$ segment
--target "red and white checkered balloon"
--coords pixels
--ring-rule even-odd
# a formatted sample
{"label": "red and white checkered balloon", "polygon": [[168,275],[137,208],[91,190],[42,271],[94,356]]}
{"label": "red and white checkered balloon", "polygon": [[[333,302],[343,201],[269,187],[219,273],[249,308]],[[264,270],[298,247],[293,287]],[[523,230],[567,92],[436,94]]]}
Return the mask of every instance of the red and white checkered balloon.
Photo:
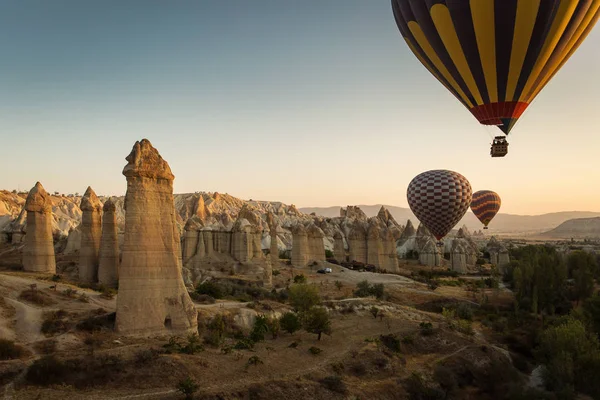
{"label": "red and white checkered balloon", "polygon": [[460,174],[449,170],[432,170],[421,173],[410,182],[407,191],[407,197],[410,208],[420,222],[424,224],[435,237],[439,240],[449,233],[461,219],[469,208],[472,198],[472,189],[468,180]]}

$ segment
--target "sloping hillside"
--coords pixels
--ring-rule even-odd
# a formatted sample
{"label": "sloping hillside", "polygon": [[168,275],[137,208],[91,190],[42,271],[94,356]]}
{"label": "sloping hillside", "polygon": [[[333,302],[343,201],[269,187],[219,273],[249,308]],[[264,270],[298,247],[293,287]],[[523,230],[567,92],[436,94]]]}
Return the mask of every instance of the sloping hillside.
{"label": "sloping hillside", "polygon": [[600,217],[596,217],[594,218],[585,218],[571,219],[564,222],[554,229],[543,234],[543,236],[558,238],[563,238],[567,239],[572,238],[600,238]]}

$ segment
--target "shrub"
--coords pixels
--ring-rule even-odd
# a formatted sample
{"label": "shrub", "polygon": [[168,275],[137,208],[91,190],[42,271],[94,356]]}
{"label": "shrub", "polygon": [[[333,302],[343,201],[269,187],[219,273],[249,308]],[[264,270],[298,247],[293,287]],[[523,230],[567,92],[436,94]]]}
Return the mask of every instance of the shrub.
{"label": "shrub", "polygon": [[199,387],[199,385],[188,376],[183,380],[179,382],[177,386],[177,390],[182,393],[185,397],[186,400],[192,400],[193,398],[194,393],[198,391]]}
{"label": "shrub", "polygon": [[369,282],[365,280],[358,283],[354,295],[357,297],[366,297],[373,296],[379,299],[383,299],[386,295],[385,290],[383,284],[377,284],[373,285],[369,284]]}
{"label": "shrub", "polygon": [[322,353],[322,349],[313,346],[308,349],[309,352],[314,355],[318,355],[318,354]]}
{"label": "shrub", "polygon": [[421,322],[419,326],[420,328],[420,332],[422,336],[429,336],[433,334],[434,333],[433,326],[430,322]]}
{"label": "shrub", "polygon": [[203,294],[199,294],[196,292],[193,292],[189,293],[191,298],[195,301],[202,304],[215,304],[216,300],[212,297],[208,295]]}
{"label": "shrub", "polygon": [[276,269],[274,269],[273,271],[272,269],[272,274],[273,276],[277,276],[280,275],[280,270]]}
{"label": "shrub", "polygon": [[63,291],[63,293],[64,295],[70,298],[74,298],[77,293],[77,290],[70,288],[68,288]]}
{"label": "shrub", "polygon": [[407,335],[403,336],[402,340],[401,340],[403,344],[409,345],[413,345],[414,344],[414,340],[413,336],[412,336]]}
{"label": "shrub", "polygon": [[435,366],[434,375],[434,379],[446,393],[446,395],[452,394],[458,387],[458,383],[454,374],[452,370],[448,367],[441,365]]}
{"label": "shrub", "polygon": [[215,299],[220,299],[224,297],[224,294],[221,286],[216,283],[211,281],[207,281],[198,285],[195,292],[201,295],[206,295],[210,296]]}
{"label": "shrub", "polygon": [[36,286],[32,285],[33,286],[29,289],[21,292],[18,298],[25,301],[41,306],[48,306],[56,304],[56,303],[50,296],[45,293],[41,291],[37,290]]}
{"label": "shrub", "polygon": [[47,336],[60,333],[63,333],[71,329],[72,324],[67,320],[67,312],[63,310],[58,310],[58,311],[47,313],[46,317],[41,326],[41,332]]}
{"label": "shrub", "polygon": [[299,330],[302,326],[300,321],[297,315],[291,312],[286,312],[280,319],[279,321],[282,329],[288,333],[292,334]]}
{"label": "shrub", "polygon": [[294,280],[293,278],[294,283],[299,284],[305,284],[307,281],[306,277],[302,274],[294,276]]}
{"label": "shrub", "polygon": [[395,334],[389,334],[387,335],[380,335],[379,339],[382,344],[390,350],[396,353],[400,353],[401,350],[400,341]]}
{"label": "shrub", "polygon": [[460,303],[456,308],[456,315],[460,318],[465,320],[472,321],[473,317],[473,311],[472,307],[468,304],[464,303]]}
{"label": "shrub", "polygon": [[471,322],[466,320],[460,319],[459,319],[456,324],[456,330],[461,333],[469,335],[474,335],[474,331]]}
{"label": "shrub", "polygon": [[256,366],[260,364],[264,364],[264,363],[258,356],[254,355],[249,358],[246,365],[248,366],[252,366],[252,365]]}
{"label": "shrub", "polygon": [[81,293],[78,299],[81,302],[85,303],[89,303],[89,298],[86,293]]}
{"label": "shrub", "polygon": [[269,327],[268,318],[264,315],[257,315],[254,322],[253,327],[250,334],[250,338],[253,342],[257,342],[265,340],[264,335],[269,331]]}
{"label": "shrub", "polygon": [[272,338],[275,339],[278,337],[281,330],[281,326],[280,321],[278,318],[272,317],[268,319],[267,323],[268,331],[272,334]]}
{"label": "shrub", "polygon": [[295,284],[290,287],[289,292],[289,301],[295,311],[300,312],[305,312],[309,310],[316,305],[320,304],[320,298],[316,287],[303,284]]}
{"label": "shrub", "polygon": [[12,341],[7,340],[3,339],[0,339],[0,360],[8,360],[17,359],[25,354],[24,349],[17,345]]}
{"label": "shrub", "polygon": [[67,367],[64,362],[52,355],[48,356],[45,356],[34,361],[32,365],[28,369],[26,375],[26,379],[29,383],[37,385],[46,386],[53,384],[62,382],[67,372]]}
{"label": "shrub", "polygon": [[254,348],[254,342],[249,338],[241,338],[233,347],[234,349],[239,350],[250,350]]}
{"label": "shrub", "polygon": [[347,394],[348,390],[345,384],[340,376],[335,375],[333,376],[329,376],[322,379],[319,382],[323,387],[333,392],[341,394]]}
{"label": "shrub", "polygon": [[338,290],[338,291],[342,289],[343,287],[343,283],[341,281],[337,280],[335,282],[335,286]]}
{"label": "shrub", "polygon": [[159,355],[159,351],[155,349],[145,349],[139,351],[135,353],[134,359],[136,364],[145,364],[155,360],[158,359]]}
{"label": "shrub", "polygon": [[441,390],[431,386],[425,380],[419,373],[413,372],[411,376],[405,381],[404,387],[406,391],[409,395],[411,399],[434,400],[442,400],[446,398],[446,394],[441,391]]}
{"label": "shrub", "polygon": [[325,252],[325,257],[328,258],[334,258],[334,254],[332,250],[326,249]]}
{"label": "shrub", "polygon": [[181,347],[180,352],[192,355],[198,352],[204,351],[204,348],[200,342],[200,337],[195,332],[194,334],[190,334],[187,338],[187,342],[185,346]]}
{"label": "shrub", "polygon": [[376,319],[379,312],[379,308],[378,308],[374,306],[372,308],[371,306],[370,312],[373,316]]}

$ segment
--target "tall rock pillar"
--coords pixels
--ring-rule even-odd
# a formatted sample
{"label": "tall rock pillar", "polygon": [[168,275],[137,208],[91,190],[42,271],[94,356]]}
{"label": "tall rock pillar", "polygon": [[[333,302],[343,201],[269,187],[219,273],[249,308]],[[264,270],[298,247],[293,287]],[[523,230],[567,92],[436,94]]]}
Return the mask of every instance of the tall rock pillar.
{"label": "tall rock pillar", "polygon": [[102,224],[101,220],[102,204],[93,190],[89,186],[81,200],[80,207],[82,211],[81,234],[81,244],[79,262],[79,278],[82,283],[93,283],[97,281],[98,277],[99,255],[100,244],[102,233]]}
{"label": "tall rock pillar", "polygon": [[35,272],[56,273],[56,266],[52,230],[52,202],[50,196],[38,181],[28,194],[24,208],[27,213],[27,224],[23,254],[23,262],[24,270],[28,272]]}
{"label": "tall rock pillar", "polygon": [[173,175],[168,164],[147,139],[137,142],[126,159],[128,163],[122,172],[127,178],[125,233],[121,267],[119,273],[119,293],[117,298],[116,331],[128,334],[166,334],[195,332],[197,328],[197,312],[186,289],[178,261],[180,249],[173,197]]}
{"label": "tall rock pillar", "polygon": [[98,274],[98,279],[99,283],[112,288],[116,287],[118,283],[118,273],[120,261],[120,255],[118,239],[118,230],[116,216],[116,207],[113,201],[110,199],[105,202],[103,207],[102,226],[102,234],[100,244]]}

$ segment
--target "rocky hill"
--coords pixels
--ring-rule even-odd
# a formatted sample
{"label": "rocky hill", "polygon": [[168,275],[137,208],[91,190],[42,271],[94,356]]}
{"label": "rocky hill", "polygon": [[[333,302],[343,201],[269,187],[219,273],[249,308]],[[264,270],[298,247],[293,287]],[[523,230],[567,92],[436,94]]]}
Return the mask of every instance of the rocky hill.
{"label": "rocky hill", "polygon": [[571,219],[564,222],[554,229],[550,231],[543,233],[543,236],[554,238],[562,238],[567,239],[574,238],[578,239],[587,238],[600,238],[600,217],[596,217],[592,218],[583,218]]}
{"label": "rocky hill", "polygon": [[[565,212],[561,212],[538,215],[519,215],[499,213],[490,225],[490,232],[515,233],[538,233],[547,231],[556,227],[565,221],[576,218],[587,218],[600,217],[600,213],[595,212],[577,211],[569,211]],[[418,222],[416,218],[409,208],[384,205],[397,221],[405,221],[409,219],[416,225]],[[313,207],[299,208],[300,211],[308,214],[313,213],[327,217],[334,217],[340,215],[340,206],[332,207]],[[467,213],[457,226],[466,226],[473,231],[481,229],[482,225],[471,212]],[[368,217],[375,216],[381,207],[381,203],[376,205],[358,205]]]}

